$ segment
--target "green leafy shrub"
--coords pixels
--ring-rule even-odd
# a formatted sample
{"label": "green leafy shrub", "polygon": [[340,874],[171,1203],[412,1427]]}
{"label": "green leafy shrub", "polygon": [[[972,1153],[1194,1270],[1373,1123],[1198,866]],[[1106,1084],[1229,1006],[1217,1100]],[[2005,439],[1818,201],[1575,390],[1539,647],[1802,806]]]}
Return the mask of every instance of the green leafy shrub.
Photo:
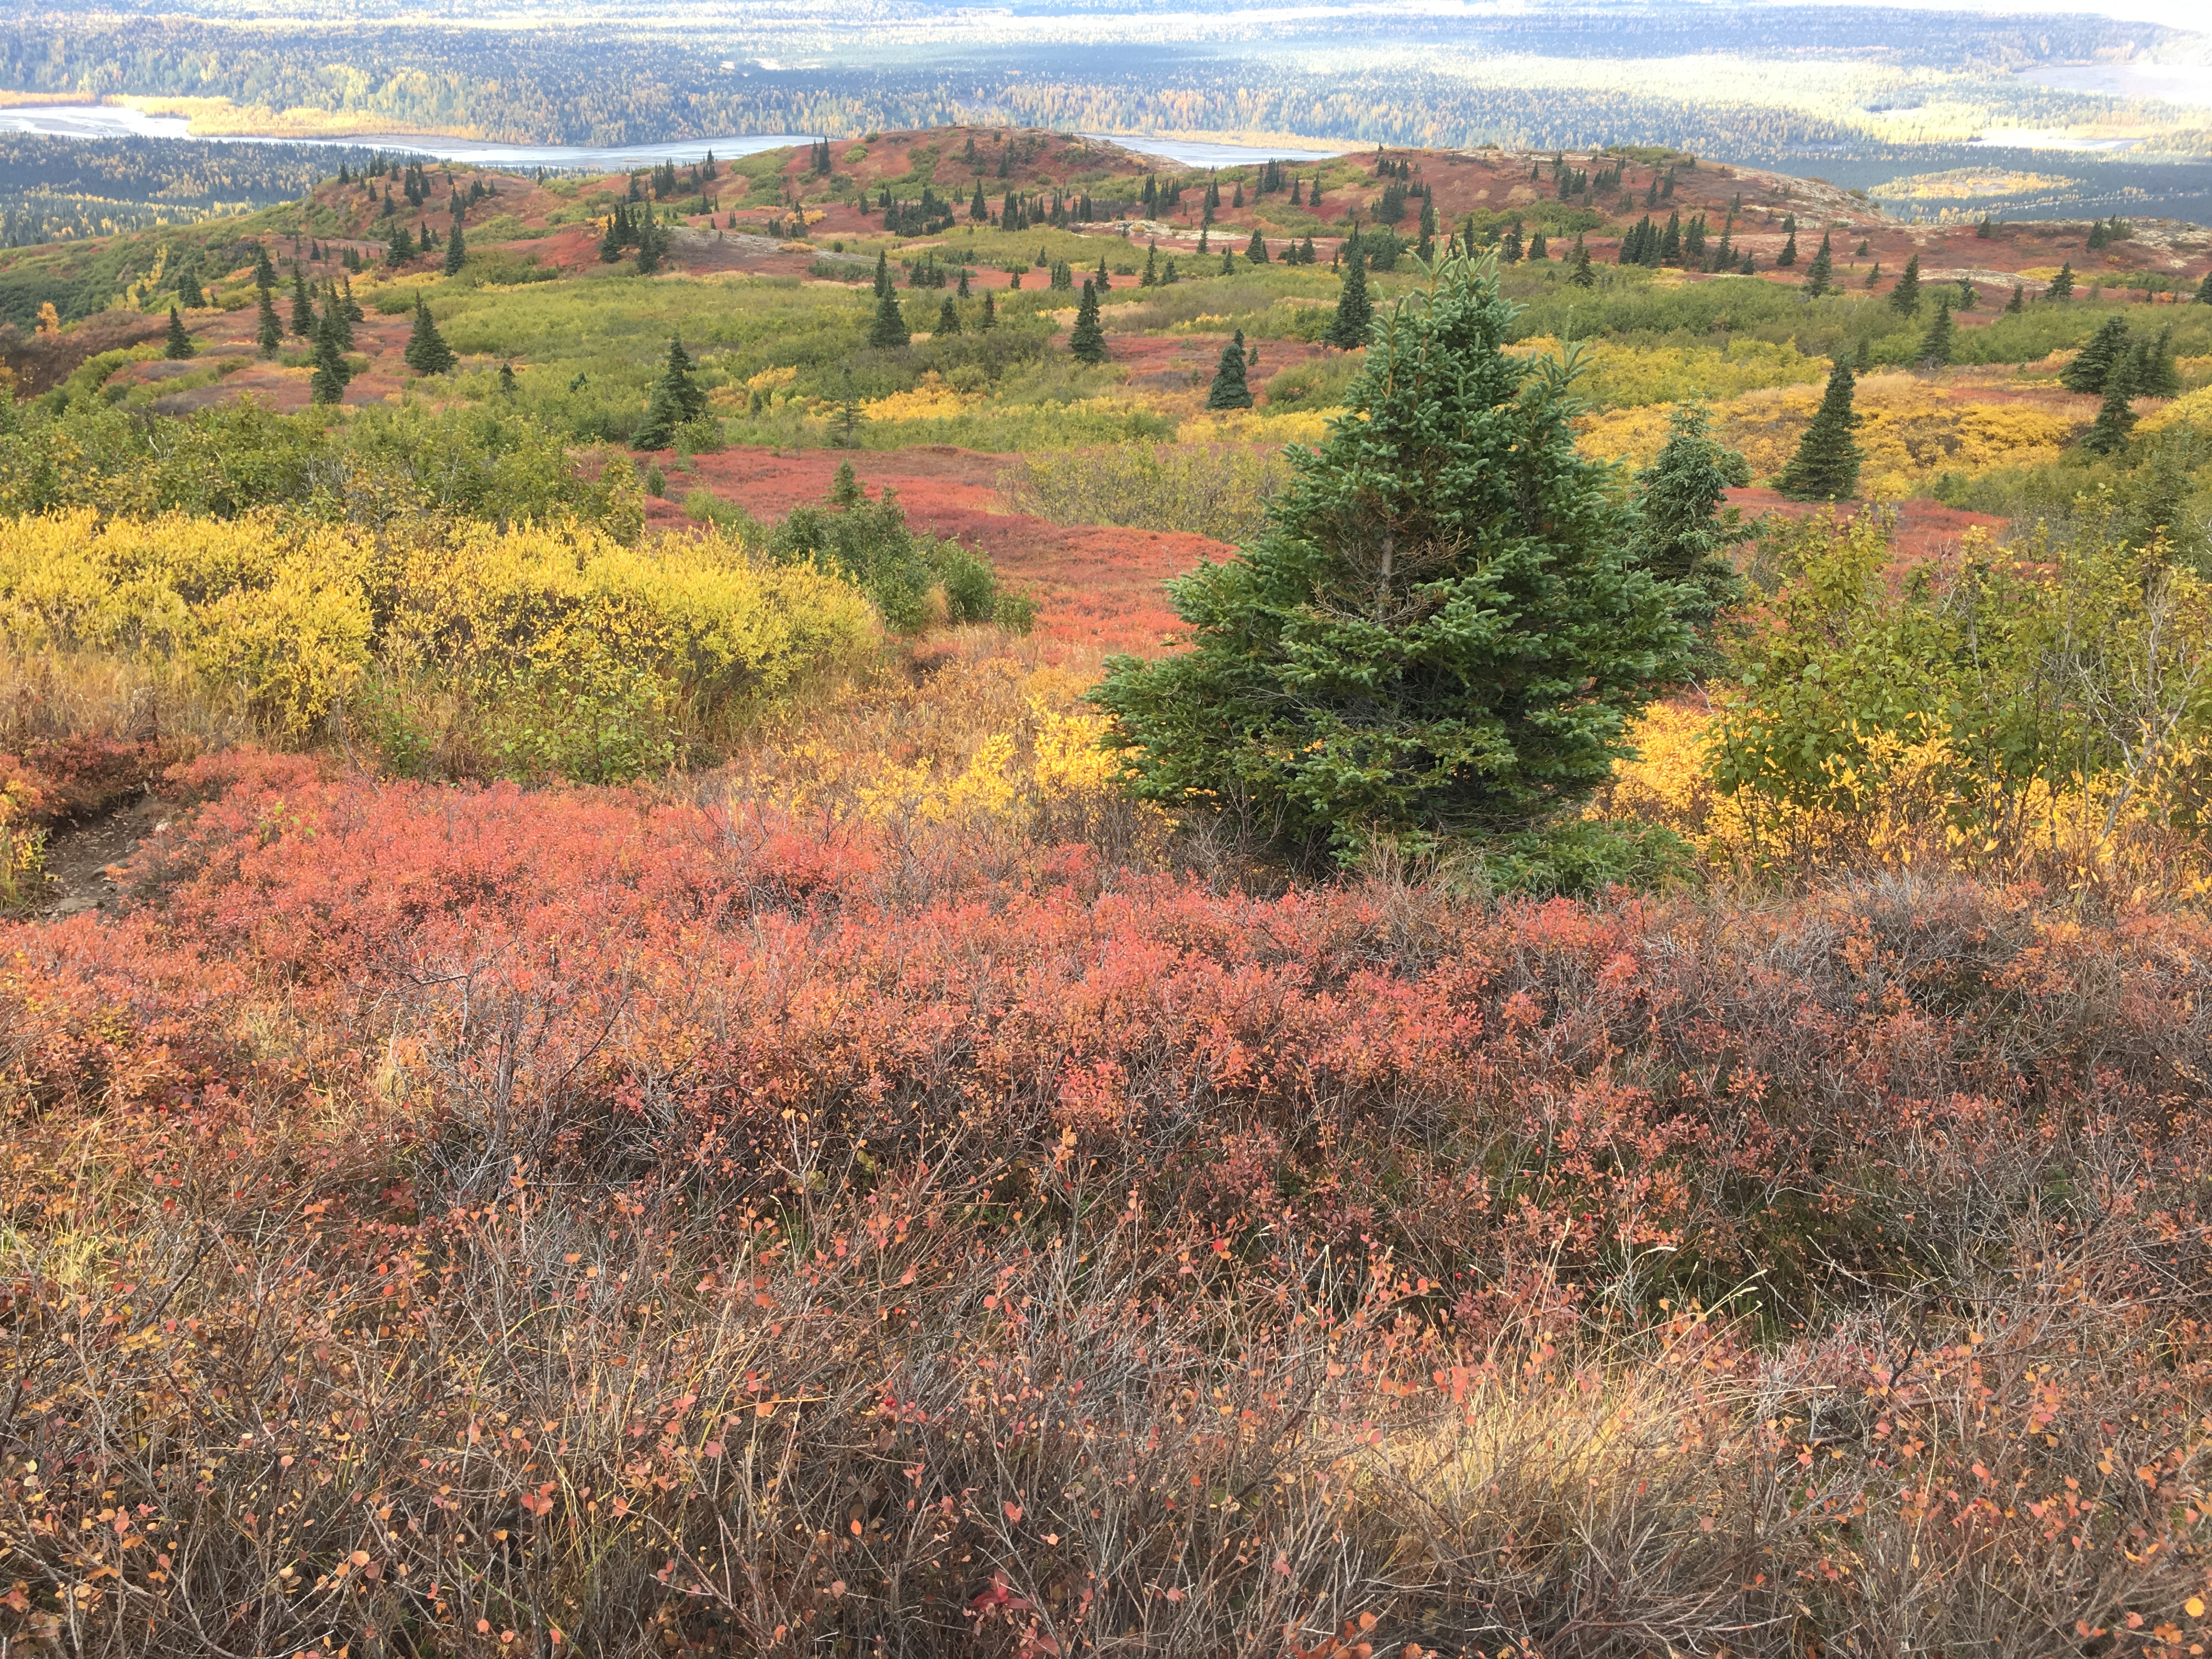
{"label": "green leafy shrub", "polygon": [[1291,477],[1290,465],[1279,453],[1237,446],[1129,444],[1107,447],[1088,447],[1024,455],[1000,478],[1000,490],[1011,508],[1065,524],[1113,524],[1160,531],[1194,532],[1237,545],[1249,540],[1263,527],[1268,502]]}
{"label": "green leafy shrub", "polygon": [[892,489],[872,499],[861,489],[848,464],[841,468],[829,501],[822,506],[797,507],[774,532],[768,541],[770,556],[781,562],[816,560],[855,581],[876,605],[886,624],[896,633],[915,633],[940,620],[956,623],[991,622],[998,615],[1000,594],[995,575],[987,560],[958,543],[912,530]]}

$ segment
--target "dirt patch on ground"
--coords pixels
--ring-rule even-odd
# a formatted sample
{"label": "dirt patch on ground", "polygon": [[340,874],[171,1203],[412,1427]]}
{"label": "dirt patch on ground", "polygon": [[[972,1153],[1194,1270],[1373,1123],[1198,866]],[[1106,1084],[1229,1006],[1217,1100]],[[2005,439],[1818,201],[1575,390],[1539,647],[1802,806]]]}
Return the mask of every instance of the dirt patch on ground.
{"label": "dirt patch on ground", "polygon": [[86,821],[58,824],[50,835],[46,851],[45,890],[36,907],[40,917],[58,918],[89,911],[112,916],[122,908],[125,894],[117,878],[119,869],[148,838],[164,827],[178,809],[175,804],[147,792]]}

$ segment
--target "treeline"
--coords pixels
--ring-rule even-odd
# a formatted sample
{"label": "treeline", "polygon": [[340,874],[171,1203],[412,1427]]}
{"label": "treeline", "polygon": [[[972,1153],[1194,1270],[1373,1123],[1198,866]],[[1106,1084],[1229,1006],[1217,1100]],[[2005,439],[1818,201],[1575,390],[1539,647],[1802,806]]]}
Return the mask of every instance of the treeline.
{"label": "treeline", "polygon": [[[1664,143],[1753,162],[1832,146],[1840,155],[1865,147],[1863,129],[1840,105],[1832,115],[1711,97],[1635,93],[1612,84],[1587,88],[1479,85],[1474,70],[1395,64],[1310,70],[1272,57],[1194,58],[1136,43],[1112,55],[1110,70],[1071,65],[1064,52],[1004,47],[981,38],[954,74],[935,62],[787,70],[730,69],[737,49],[712,40],[634,40],[604,32],[516,32],[373,25],[237,27],[190,18],[23,20],[0,26],[0,87],[40,93],[112,92],[230,99],[249,120],[296,108],[381,127],[452,131],[520,143],[614,143],[749,131],[803,131],[837,135],[963,121],[1093,131],[1287,131],[1395,145],[1454,147],[1490,141],[1552,149],[1628,142]],[[2036,108],[2073,94],[2016,92],[2007,110]]]}
{"label": "treeline", "polygon": [[367,152],[347,145],[279,145],[135,137],[80,140],[36,134],[0,134],[0,174],[10,193],[48,192],[187,207],[246,203],[257,206],[299,198],[316,182],[336,174],[343,162],[360,166]]}

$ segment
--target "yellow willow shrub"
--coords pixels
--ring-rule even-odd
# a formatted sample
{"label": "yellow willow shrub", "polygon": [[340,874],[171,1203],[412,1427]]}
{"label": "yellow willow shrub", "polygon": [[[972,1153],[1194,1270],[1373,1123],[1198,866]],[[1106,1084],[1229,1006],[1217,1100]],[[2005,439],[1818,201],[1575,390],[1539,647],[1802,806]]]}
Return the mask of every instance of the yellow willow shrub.
{"label": "yellow willow shrub", "polygon": [[178,515],[106,522],[82,510],[0,522],[0,633],[18,653],[82,648],[185,669],[207,689],[239,698],[262,729],[287,740],[306,737],[367,674],[434,672],[461,684],[527,670],[569,678],[579,664],[651,677],[709,715],[742,698],[780,694],[808,669],[872,640],[874,628],[864,598],[850,584],[809,566],[755,566],[730,544],[674,540],[638,550],[576,525],[503,530],[473,523],[396,546],[359,531],[262,514],[227,521]]}
{"label": "yellow willow shrub", "polygon": [[[1159,531],[1193,532],[1236,544],[1251,539],[1263,528],[1268,500],[1289,480],[1290,467],[1277,450],[1227,443],[1182,446],[1128,444],[1042,453],[1024,456],[998,479],[1001,494],[1011,508],[1065,524],[1115,524]],[[1271,431],[1285,422],[1252,422]]]}
{"label": "yellow willow shrub", "polygon": [[[1751,789],[1725,793],[1713,775],[1727,732],[1720,714],[1674,705],[1654,705],[1630,731],[1636,753],[1617,763],[1612,778],[1585,813],[1589,818],[1658,824],[1683,836],[1709,868],[1747,871],[1837,862],[2055,874],[2072,886],[2106,881],[2165,846],[2162,821],[2196,757],[2184,752],[2154,786],[2131,793],[2109,835],[2103,827],[2115,793],[2108,784],[2058,790],[2044,778],[2027,781],[2007,811],[1979,823],[1961,820],[1957,805],[1982,780],[1941,722],[1923,737],[1854,726],[1849,752],[1824,757],[1818,769],[1819,799],[1788,799]],[[2162,887],[2191,898],[2212,887],[2193,864],[2171,866]]]}
{"label": "yellow willow shrub", "polygon": [[1711,717],[1679,708],[1654,710],[1633,733],[1638,757],[1622,764],[1597,811],[1657,823],[1688,837],[1710,862],[1744,868],[1800,868],[1806,861],[1984,867],[2076,888],[2193,895],[2203,890],[2207,692],[2212,690],[2212,591],[2159,542],[2146,549],[2085,535],[2024,563],[1970,534],[1956,567],[1892,583],[1884,515],[1869,512],[1846,521],[1818,514],[1768,544],[1780,580],[1735,646],[1735,672]]}
{"label": "yellow willow shrub", "polygon": [[0,629],[19,652],[84,647],[186,667],[201,683],[239,692],[257,720],[278,734],[295,738],[310,729],[368,665],[372,623],[366,580],[369,558],[358,538],[331,527],[290,527],[269,514],[224,520],[173,515],[100,523],[88,508],[0,524]]}
{"label": "yellow willow shrub", "polygon": [[[1869,374],[1858,381],[1856,406],[1863,420],[1855,436],[1863,455],[1863,486],[1869,496],[1888,498],[1910,494],[1939,473],[2049,463],[2076,439],[2084,423],[2080,418],[2027,403],[1984,404],[1966,400],[1908,374]],[[1769,478],[1786,466],[1819,400],[1819,388],[1808,384],[1753,392],[1713,404],[1717,436],[1745,455],[1755,478]],[[1670,406],[1651,405],[1582,417],[1578,447],[1589,456],[1647,465],[1666,440]]]}
{"label": "yellow willow shrub", "polygon": [[653,669],[706,710],[718,710],[737,699],[782,693],[803,673],[871,640],[874,628],[864,598],[852,584],[809,564],[753,563],[733,543],[672,538],[642,550],[625,547],[586,527],[569,524],[505,531],[481,525],[410,548],[398,559],[388,601],[387,648],[395,659],[438,666],[466,677],[505,667],[520,657],[549,668],[580,657],[603,657]]}
{"label": "yellow willow shrub", "polygon": [[2142,416],[2136,429],[2139,433],[2150,433],[2183,424],[2203,429],[2212,429],[2212,386],[2205,386],[2172,400]]}
{"label": "yellow willow shrub", "polygon": [[[1792,343],[1741,338],[1723,348],[1699,346],[1642,346],[1601,340],[1578,342],[1577,356],[1583,367],[1575,383],[1577,396],[1595,409],[1619,410],[1692,400],[1731,398],[1755,390],[1820,383],[1828,369],[1825,360],[1805,356]],[[1509,355],[1523,357],[1561,355],[1561,343],[1551,337],[1535,337],[1509,348]]]}
{"label": "yellow willow shrub", "polygon": [[872,421],[898,421],[955,418],[981,401],[980,397],[965,394],[945,381],[936,370],[927,371],[916,386],[864,403],[860,407],[863,416]]}
{"label": "yellow willow shrub", "polygon": [[1017,819],[1078,799],[1110,793],[1119,787],[1121,769],[1116,757],[1098,745],[1109,722],[1103,716],[1056,711],[1041,698],[1034,698],[1014,729],[988,734],[957,769],[921,762],[886,765],[878,779],[860,786],[857,793],[863,816],[876,823],[904,819],[929,823]]}
{"label": "yellow willow shrub", "polygon": [[1334,407],[1273,414],[1262,410],[1242,410],[1205,413],[1186,419],[1177,427],[1177,442],[1188,445],[1263,443],[1277,447],[1295,444],[1314,447],[1324,441],[1330,423],[1346,415],[1344,409]]}
{"label": "yellow willow shrub", "polygon": [[792,815],[833,823],[954,825],[1020,831],[1074,820],[1120,799],[1121,764],[1098,744],[1107,722],[1079,702],[1084,682],[1060,668],[1027,668],[1008,657],[996,656],[942,668],[920,686],[852,687],[827,707],[806,710],[804,732],[767,731],[729,769],[732,794]]}

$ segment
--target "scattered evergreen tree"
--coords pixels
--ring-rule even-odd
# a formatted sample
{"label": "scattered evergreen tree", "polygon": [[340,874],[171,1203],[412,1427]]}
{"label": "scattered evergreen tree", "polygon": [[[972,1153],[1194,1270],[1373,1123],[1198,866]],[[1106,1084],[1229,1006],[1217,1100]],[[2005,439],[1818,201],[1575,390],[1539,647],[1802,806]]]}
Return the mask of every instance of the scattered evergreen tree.
{"label": "scattered evergreen tree", "polygon": [[677,336],[672,337],[662,369],[650,387],[647,411],[631,442],[633,449],[656,450],[672,447],[679,428],[704,416],[707,407],[706,395],[692,378],[693,362]]}
{"label": "scattered evergreen tree", "polygon": [[963,332],[961,321],[954,297],[948,293],[942,300],[934,332],[939,337],[956,336]]}
{"label": "scattered evergreen tree", "polygon": [[498,388],[502,394],[511,397],[516,394],[519,389],[518,382],[510,362],[503,362],[499,372]]}
{"label": "scattered evergreen tree", "polygon": [[177,283],[177,302],[185,309],[200,308],[207,303],[198,274],[198,261],[196,256],[185,260],[180,267]]}
{"label": "scattered evergreen tree", "polygon": [[1547,238],[1542,229],[1539,228],[1532,234],[1528,246],[1527,257],[1531,261],[1548,261],[1549,256]]}
{"label": "scattered evergreen tree", "polygon": [[2172,340],[2172,325],[2163,328],[2154,340],[2143,343],[2134,373],[2136,396],[2168,398],[2179,395],[2181,386]]}
{"label": "scattered evergreen tree", "polygon": [[402,222],[395,224],[392,231],[387,246],[387,256],[390,263],[395,266],[402,264],[415,257],[415,248],[410,232]]}
{"label": "scattered evergreen tree", "polygon": [[265,292],[273,290],[276,280],[275,269],[265,244],[256,243],[255,247],[255,263],[254,281],[257,287]]}
{"label": "scattered evergreen tree", "polygon": [[1345,399],[1354,417],[1336,423],[1271,504],[1261,538],[1230,562],[1201,565],[1171,589],[1194,638],[1191,650],[1151,663],[1118,658],[1094,696],[1115,720],[1109,739],[1132,769],[1135,793],[1182,811],[1207,803],[1242,817],[1294,859],[1353,858],[1376,836],[1418,849],[1453,836],[1517,829],[1583,799],[1608,776],[1629,720],[1681,663],[1688,642],[1665,585],[1632,562],[1626,520],[1600,467],[1577,455],[1571,421],[1577,407],[1563,380],[1500,349],[1513,315],[1490,272],[1453,252],[1428,293],[1391,315]]}
{"label": "scattered evergreen tree", "polygon": [[1910,258],[1889,295],[1889,305],[1900,315],[1910,316],[1916,311],[1920,297],[1920,263],[1917,252]]}
{"label": "scattered evergreen tree", "polygon": [[1107,357],[1105,341],[1100,322],[1098,292],[1087,276],[1083,284],[1075,321],[1070,337],[1070,352],[1079,362],[1092,365],[1103,363]]}
{"label": "scattered evergreen tree", "polygon": [[314,369],[310,380],[310,399],[314,404],[330,405],[338,404],[351,377],[351,369],[345,361],[338,338],[327,328],[318,328],[315,339]]}
{"label": "scattered evergreen tree", "polygon": [[447,241],[442,272],[448,276],[455,276],[462,270],[466,256],[462,218],[458,210],[454,215],[449,235]]}
{"label": "scattered evergreen tree", "polygon": [[1346,264],[1339,300],[1330,326],[1322,336],[1326,343],[1348,350],[1365,345],[1373,308],[1367,288],[1364,255],[1355,247]]}
{"label": "scattered evergreen tree", "polygon": [[1751,472],[1744,457],[1713,438],[1708,412],[1698,404],[1685,404],[1672,412],[1668,439],[1650,466],[1636,473],[1630,544],[1638,564],[1674,587],[1676,617],[1704,633],[1722,611],[1742,602],[1745,585],[1724,550],[1747,537],[1740,510],[1726,505],[1726,489],[1748,484]]}
{"label": "scattered evergreen tree", "polygon": [[992,293],[987,289],[984,295],[982,309],[978,326],[980,331],[988,331],[995,328],[996,321],[994,299]]}
{"label": "scattered evergreen tree", "polygon": [[1958,313],[1974,309],[1978,302],[1978,295],[1971,280],[1963,276],[1958,281],[1958,294],[1953,303],[1953,309]]}
{"label": "scattered evergreen tree", "polygon": [[1209,390],[1206,404],[1208,410],[1252,408],[1255,401],[1247,380],[1247,361],[1243,332],[1239,329],[1230,343],[1224,346]]}
{"label": "scattered evergreen tree", "polygon": [[2008,314],[2020,314],[2025,311],[2025,283],[2015,283],[2012,295],[2004,309]]}
{"label": "scattered evergreen tree", "polygon": [[[404,353],[404,362],[416,373],[426,375],[444,374],[455,366],[458,359],[438,331],[422,296],[418,292],[410,337]],[[336,320],[334,315],[329,328],[335,333]]]}
{"label": "scattered evergreen tree", "polygon": [[1817,299],[1825,296],[1832,288],[1832,261],[1831,235],[1825,232],[1821,242],[1812,261],[1808,264],[1802,283],[1803,290],[1808,298]]}
{"label": "scattered evergreen tree", "polygon": [[342,351],[349,351],[354,344],[352,319],[345,305],[341,301],[333,284],[325,284],[325,302],[318,326],[329,326],[334,332]]}
{"label": "scattered evergreen tree", "polygon": [[169,310],[169,320],[165,339],[164,358],[178,362],[196,356],[197,345],[192,337],[184,327],[178,308],[173,305]]}
{"label": "scattered evergreen tree", "polygon": [[2195,302],[2203,304],[2212,305],[2212,270],[2209,270],[2197,288],[2195,296]]}
{"label": "scattered evergreen tree", "polygon": [[1245,251],[1245,256],[1249,262],[1255,264],[1264,264],[1269,263],[1269,256],[1265,239],[1256,225]]}
{"label": "scattered evergreen tree", "polygon": [[903,314],[894,290],[885,287],[878,295],[875,313],[867,342],[872,347],[883,348],[905,347],[911,338]]}
{"label": "scattered evergreen tree", "polygon": [[2059,273],[2051,279],[2045,290],[2045,298],[2054,301],[2070,301],[2075,287],[2075,276],[2069,261],[2063,264]]}
{"label": "scattered evergreen tree", "polygon": [[1781,494],[1802,500],[1844,500],[1856,492],[1862,456],[1851,435],[1860,420],[1854,408],[1855,377],[1851,368],[1839,360],[1834,363],[1820,404],[1794,456],[1777,482]]}
{"label": "scattered evergreen tree", "polygon": [[1572,285],[1587,289],[1595,286],[1595,276],[1583,235],[1577,234],[1571,258],[1568,279]]}
{"label": "scattered evergreen tree", "polygon": [[275,356],[282,346],[283,331],[271,290],[265,286],[257,289],[258,306],[257,343],[260,354],[264,357]]}
{"label": "scattered evergreen tree", "polygon": [[302,267],[295,264],[291,299],[291,332],[303,338],[310,337],[313,330],[315,316],[311,293]]}
{"label": "scattered evergreen tree", "polygon": [[2137,392],[2131,353],[2124,353],[2112,367],[2105,381],[2103,401],[2094,422],[2082,441],[2085,447],[2100,455],[2114,455],[2125,448],[2137,419],[2131,403]]}
{"label": "scattered evergreen tree", "polygon": [[1795,265],[1797,258],[1796,228],[1795,216],[1786,216],[1784,222],[1785,244],[1775,260],[1778,268],[1790,268]]}
{"label": "scattered evergreen tree", "polygon": [[2060,381],[2066,389],[2083,394],[2102,393],[2115,367],[2125,357],[2129,346],[2129,327],[2121,315],[2109,315],[2061,372]]}
{"label": "scattered evergreen tree", "polygon": [[1948,298],[1943,295],[1938,299],[1936,313],[1920,343],[1918,358],[1924,366],[1939,368],[1948,367],[1951,362],[1954,342],[1954,330]]}

